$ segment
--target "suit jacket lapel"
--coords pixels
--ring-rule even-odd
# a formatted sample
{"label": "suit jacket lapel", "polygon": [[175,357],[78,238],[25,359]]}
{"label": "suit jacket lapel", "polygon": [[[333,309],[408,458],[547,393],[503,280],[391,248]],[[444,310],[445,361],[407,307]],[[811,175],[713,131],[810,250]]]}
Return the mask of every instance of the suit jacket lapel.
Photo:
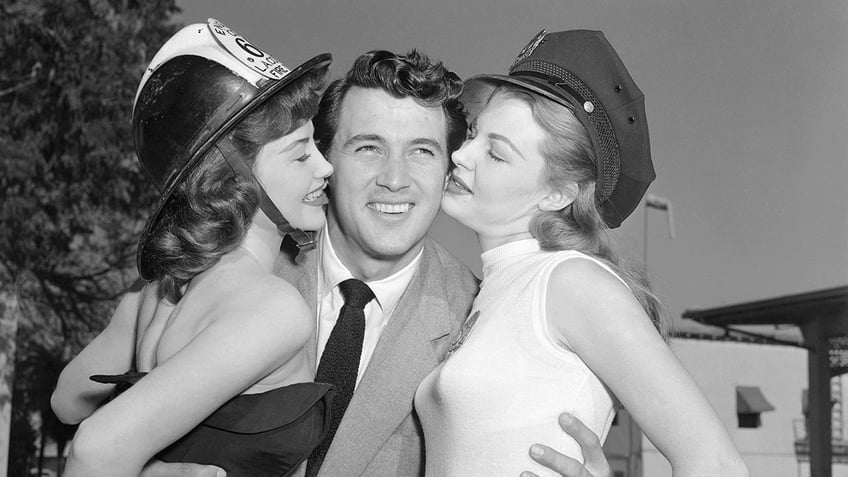
{"label": "suit jacket lapel", "polygon": [[433,279],[439,275],[439,270],[431,270],[434,253],[426,244],[419,268],[403,295],[381,336],[372,358],[346,412],[322,466],[322,474],[331,475],[360,475],[388,438],[412,410],[414,393],[420,383],[440,362],[432,342],[447,339],[452,331],[453,325],[445,298],[447,294],[442,280]]}

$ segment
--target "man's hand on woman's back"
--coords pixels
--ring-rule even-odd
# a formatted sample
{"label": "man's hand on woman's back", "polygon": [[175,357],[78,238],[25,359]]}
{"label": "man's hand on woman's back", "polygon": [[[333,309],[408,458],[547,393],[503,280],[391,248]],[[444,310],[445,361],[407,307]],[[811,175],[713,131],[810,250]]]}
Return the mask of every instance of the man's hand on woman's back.
{"label": "man's hand on woman's back", "polygon": [[[581,463],[554,450],[549,447],[539,444],[535,444],[531,447],[530,455],[535,461],[565,477],[610,477],[610,468],[599,439],[594,433],[579,420],[568,414],[562,414],[559,418],[559,424],[566,433],[576,440],[581,447],[586,463]],[[521,477],[536,477],[532,472],[523,472]]]}
{"label": "man's hand on woman's back", "polygon": [[224,470],[214,466],[188,463],[167,463],[153,459],[144,468],[139,477],[225,477],[226,473]]}

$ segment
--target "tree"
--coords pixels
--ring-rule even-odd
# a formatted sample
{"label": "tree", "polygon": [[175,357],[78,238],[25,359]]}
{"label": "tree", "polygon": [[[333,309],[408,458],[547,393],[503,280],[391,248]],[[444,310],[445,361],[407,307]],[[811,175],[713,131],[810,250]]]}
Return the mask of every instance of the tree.
{"label": "tree", "polygon": [[[24,412],[15,412],[19,422],[40,414],[43,432],[51,429],[59,442],[68,429],[55,425],[49,409],[49,397],[59,369],[107,322],[117,298],[137,277],[134,265],[136,240],[156,192],[139,170],[133,151],[130,122],[132,103],[141,74],[158,47],[179,27],[171,19],[179,10],[174,0],[1,0],[0,5],[0,143],[0,287],[17,295],[22,314],[18,329],[18,354],[14,396],[23,396]],[[10,475],[27,475],[25,469],[10,470]]]}

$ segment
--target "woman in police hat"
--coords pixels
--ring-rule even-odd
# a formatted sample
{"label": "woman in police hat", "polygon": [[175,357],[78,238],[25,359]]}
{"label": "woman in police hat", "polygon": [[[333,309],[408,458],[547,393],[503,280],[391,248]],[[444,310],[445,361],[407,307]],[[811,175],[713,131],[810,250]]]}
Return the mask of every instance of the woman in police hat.
{"label": "woman in police hat", "polygon": [[[144,74],[133,107],[133,133],[140,164],[162,193],[144,227],[138,249],[138,270],[147,283],[123,298],[107,328],[63,370],[51,406],[64,423],[81,423],[73,441],[65,476],[136,476],[150,459],[219,465],[231,476],[290,475],[325,436],[333,387],[315,382],[303,348],[313,332],[314,319],[304,300],[290,284],[270,274],[285,233],[306,247],[311,243],[308,232],[324,226],[325,186],[332,167],[315,147],[312,124],[331,58],[324,53],[291,70],[212,18],[206,24],[187,25],[164,44]],[[103,404],[115,387],[128,389]]]}
{"label": "woman in police hat", "polygon": [[560,442],[553,450],[534,445],[536,451],[582,460],[580,449],[572,439],[563,439],[556,419],[565,408],[604,440],[614,417],[614,401],[619,400],[672,465],[675,475],[745,475],[747,470],[715,412],[666,343],[660,304],[641,278],[616,257],[607,230],[618,226],[637,206],[653,177],[643,96],[601,31],[569,31],[546,34],[543,30],[519,55],[507,75],[482,75],[467,80],[463,97],[471,123],[465,144],[451,156],[455,165],[441,205],[445,212],[476,232],[482,249],[483,277],[480,293],[447,360],[420,385],[414,401],[425,431],[427,475],[517,475],[527,468],[540,475],[551,475],[523,452],[532,442]]}

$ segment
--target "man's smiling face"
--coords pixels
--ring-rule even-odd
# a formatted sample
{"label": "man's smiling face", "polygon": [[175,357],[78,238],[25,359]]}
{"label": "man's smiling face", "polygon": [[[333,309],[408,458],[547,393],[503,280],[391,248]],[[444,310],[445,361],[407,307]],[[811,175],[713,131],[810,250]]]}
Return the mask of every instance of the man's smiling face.
{"label": "man's smiling face", "polygon": [[422,106],[411,98],[395,98],[381,89],[352,87],[342,101],[336,131],[326,157],[336,170],[330,179],[331,200],[328,220],[331,239],[341,258],[364,254],[374,259],[398,260],[402,267],[418,253],[421,242],[438,213],[448,167],[447,122],[443,109]]}

